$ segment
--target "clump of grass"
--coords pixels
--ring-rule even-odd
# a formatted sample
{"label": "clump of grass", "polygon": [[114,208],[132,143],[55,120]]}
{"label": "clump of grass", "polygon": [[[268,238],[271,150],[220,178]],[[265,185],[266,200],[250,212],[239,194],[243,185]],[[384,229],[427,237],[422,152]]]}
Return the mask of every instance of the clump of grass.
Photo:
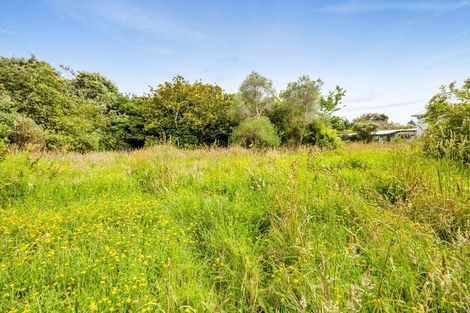
{"label": "clump of grass", "polygon": [[470,174],[468,169],[451,161],[429,159],[421,156],[407,146],[350,145],[345,150],[323,152],[307,149],[258,152],[241,149],[179,150],[164,145],[130,153],[45,155],[40,158],[22,154],[8,155],[0,164],[2,205],[0,211],[0,312],[61,312],[65,311],[106,312],[378,312],[426,311],[431,312],[464,312],[469,310],[469,200]]}

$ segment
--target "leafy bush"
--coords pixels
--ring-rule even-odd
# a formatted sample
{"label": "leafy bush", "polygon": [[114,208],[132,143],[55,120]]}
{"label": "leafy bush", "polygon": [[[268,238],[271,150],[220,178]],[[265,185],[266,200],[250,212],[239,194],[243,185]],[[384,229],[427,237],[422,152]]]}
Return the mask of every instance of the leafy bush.
{"label": "leafy bush", "polygon": [[0,113],[0,141],[4,142],[5,144],[9,143],[9,138],[11,131],[11,127],[7,120],[6,119],[5,115]]}
{"label": "leafy bush", "polygon": [[335,131],[327,127],[326,123],[321,120],[313,120],[308,126],[308,134],[306,139],[306,143],[315,145],[319,147],[325,148],[332,149],[339,147],[341,143],[341,139],[338,136]]}
{"label": "leafy bush", "polygon": [[280,139],[278,135],[274,126],[267,117],[263,117],[256,118],[250,118],[246,119],[239,124],[234,130],[231,137],[232,142],[243,146],[248,148],[253,147],[275,147],[280,145]]}
{"label": "leafy bush", "polygon": [[73,142],[74,150],[83,153],[89,151],[94,151],[99,150],[99,144],[101,139],[101,135],[97,132],[88,132],[84,133],[79,136],[75,137]]}
{"label": "leafy bush", "polygon": [[337,116],[331,116],[329,120],[331,127],[336,130],[342,132],[347,130],[351,128],[352,124],[345,118],[344,118]]}
{"label": "leafy bush", "polygon": [[11,113],[12,114],[6,113],[0,114],[0,137],[3,137],[2,141],[8,141],[9,143],[17,146],[23,148],[28,146],[40,149],[45,146],[46,138],[44,130],[34,122],[31,118],[25,117],[19,114]]}
{"label": "leafy bush", "polygon": [[178,147],[193,147],[198,145],[198,139],[186,125],[183,125],[183,126],[176,129],[171,130],[169,134],[169,141],[174,144]]}
{"label": "leafy bush", "polygon": [[448,87],[443,87],[440,92],[432,98],[427,107],[427,111],[424,118],[428,126],[424,133],[423,139],[425,152],[430,155],[437,157],[445,157],[466,163],[470,163],[470,79],[467,79],[460,89],[455,87],[455,83],[451,83]]}
{"label": "leafy bush", "polygon": [[48,133],[47,138],[47,149],[54,151],[66,151],[71,150],[83,153],[89,151],[94,151],[99,150],[99,142],[101,137],[99,133],[94,132],[92,133],[70,134],[62,132],[56,133]]}
{"label": "leafy bush", "polygon": [[376,131],[379,127],[377,123],[371,122],[355,122],[352,127],[353,130],[357,133],[357,137],[361,140],[365,140],[363,141],[370,142],[372,139],[372,132]]}

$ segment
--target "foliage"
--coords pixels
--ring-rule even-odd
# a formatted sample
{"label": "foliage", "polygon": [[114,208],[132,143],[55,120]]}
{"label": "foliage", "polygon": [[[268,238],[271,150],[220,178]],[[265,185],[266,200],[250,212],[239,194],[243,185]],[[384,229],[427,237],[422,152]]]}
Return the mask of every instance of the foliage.
{"label": "foliage", "polygon": [[260,117],[264,115],[274,106],[276,99],[276,93],[271,80],[254,71],[253,70],[245,79],[242,83],[239,89],[239,95],[236,99],[236,115],[239,120],[251,117]]}
{"label": "foliage", "polygon": [[338,148],[341,144],[341,140],[338,136],[334,130],[330,129],[325,121],[318,119],[308,124],[307,133],[306,140],[305,138],[305,143],[314,145],[320,147],[324,148],[333,149]]}
{"label": "foliage", "polygon": [[231,138],[232,142],[243,146],[248,148],[255,147],[274,147],[279,146],[280,140],[277,134],[276,130],[274,126],[267,117],[258,117],[248,118],[242,121],[233,131]]}
{"label": "foliage", "polygon": [[278,98],[270,80],[256,72],[250,73],[240,86],[239,93],[233,95],[225,93],[221,87],[200,82],[190,83],[180,76],[160,85],[146,96],[130,98],[121,94],[115,84],[99,73],[81,71],[76,72],[65,66],[61,67],[71,75],[65,77],[51,65],[32,56],[28,58],[0,58],[0,112],[19,115],[30,123],[34,123],[44,130],[46,148],[50,150],[70,150],[82,152],[97,150],[132,149],[160,142],[171,142],[181,147],[196,146],[227,146],[234,126],[248,118],[268,116],[280,132],[283,143],[290,145],[301,145],[308,133],[308,126],[318,114],[320,107],[323,113],[335,111],[345,92],[339,87],[325,98],[320,91],[322,84],[320,80],[313,81],[307,76],[301,76],[296,82],[290,83]]}
{"label": "foliage", "polygon": [[470,163],[470,79],[466,79],[461,88],[457,88],[455,82],[447,86],[442,87],[440,92],[431,99],[427,106],[427,111],[424,118],[428,126],[423,136],[424,148],[428,154],[438,157],[446,157],[464,162],[465,163]]}
{"label": "foliage", "polygon": [[331,115],[335,112],[339,110],[341,108],[340,105],[344,96],[345,96],[346,92],[347,91],[339,86],[336,86],[334,91],[329,91],[328,95],[326,97],[322,96],[320,100],[320,107],[322,112],[327,115]]}
{"label": "foliage", "polygon": [[224,93],[220,86],[207,84],[200,82],[190,83],[180,76],[176,76],[172,82],[167,82],[158,86],[150,97],[140,100],[143,107],[143,114],[147,136],[153,137],[154,140],[175,142],[178,146],[217,145],[227,145],[232,126],[227,113],[232,103],[233,97],[229,94]]}
{"label": "foliage", "polygon": [[70,93],[67,80],[61,77],[57,71],[50,65],[45,62],[38,61],[34,56],[28,59],[18,58],[0,58],[0,84],[3,90],[11,100],[8,106],[3,106],[2,110],[15,111],[31,118],[40,125],[58,123],[57,117],[65,117],[65,111],[71,107]]}
{"label": "foliage", "polygon": [[44,130],[31,119],[16,113],[0,113],[0,139],[3,143],[7,142],[16,146],[16,147],[23,148],[27,147],[37,149],[42,149],[45,145],[46,136]]}
{"label": "foliage", "polygon": [[394,127],[389,127],[390,123],[389,121],[389,117],[387,115],[380,113],[366,113],[353,120],[353,123],[372,123],[376,124],[378,129],[387,129],[392,128]]}
{"label": "foliage", "polygon": [[340,132],[343,132],[352,128],[352,124],[348,119],[337,116],[331,116],[331,118],[329,120],[331,127],[336,130]]}
{"label": "foliage", "polygon": [[303,143],[304,139],[308,132],[308,124],[312,122],[317,116],[321,94],[320,90],[322,83],[320,80],[313,81],[307,76],[302,76],[295,82],[289,83],[286,89],[280,93],[280,99],[269,114],[271,121],[275,124],[279,131],[283,142],[289,145],[299,145]]}
{"label": "foliage", "polygon": [[106,114],[108,118],[105,135],[101,141],[102,146],[107,150],[118,149],[128,149],[141,148],[145,145],[146,139],[145,122],[143,114],[143,104],[141,104],[147,100],[144,98],[137,98],[137,97],[130,99],[128,97],[120,95],[113,104],[113,106],[108,107]]}
{"label": "foliage", "polygon": [[398,124],[399,123],[394,123],[390,121],[388,116],[382,113],[366,113],[353,120],[353,123],[359,122],[364,123],[374,123],[378,125],[378,129],[382,130],[393,129],[405,129],[414,127],[415,125],[408,123],[404,125]]}
{"label": "foliage", "polygon": [[115,84],[105,77],[98,73],[86,72],[80,72],[75,75],[72,81],[73,89],[76,95],[82,98],[90,100],[96,100],[103,108],[105,110],[115,104],[120,95],[118,89]]}
{"label": "foliage", "polygon": [[0,58],[0,89],[2,94],[7,96],[10,100],[2,101],[1,111],[6,112],[17,113],[32,120],[46,131],[46,144],[49,149],[61,149],[65,148],[78,151],[98,150],[102,132],[102,117],[99,103],[82,97],[74,92],[73,82],[61,76],[57,70],[47,63],[38,60],[33,55],[30,59],[16,58]]}
{"label": "foliage", "polygon": [[[121,94],[114,83],[99,73],[80,71],[76,72],[65,66],[60,67],[69,74],[64,76],[50,64],[32,56],[28,58],[0,58],[0,113],[18,117],[25,132],[23,140],[32,141],[32,131],[47,150],[74,151],[80,152],[139,148],[161,142],[170,142],[180,147],[211,146],[227,146],[234,127],[248,119],[268,117],[275,127],[268,126],[267,131],[274,129],[280,133],[270,139],[280,137],[284,145],[302,145],[309,134],[309,126],[314,119],[329,119],[331,113],[337,110],[345,91],[339,87],[325,96],[321,94],[322,80],[312,80],[307,76],[301,76],[297,81],[289,83],[286,89],[277,96],[272,81],[256,72],[250,73],[242,83],[236,95],[225,93],[220,86],[200,82],[190,83],[180,76],[175,77],[172,81],[161,84],[147,95],[131,97]],[[0,130],[2,141],[14,144],[6,134],[7,128],[4,124]],[[251,121],[243,125],[267,126],[266,119]],[[269,145],[277,145],[276,141],[269,140]],[[17,142],[20,134],[16,133]]]}
{"label": "foliage", "polygon": [[14,105],[13,101],[8,93],[3,87],[4,86],[0,84],[0,111],[3,112],[7,111],[14,106]]}
{"label": "foliage", "polygon": [[321,80],[312,81],[309,76],[301,76],[296,82],[292,82],[288,84],[286,90],[282,91],[280,95],[284,103],[293,111],[295,115],[304,115],[306,119],[313,118],[315,113],[319,108],[320,92],[322,83]]}
{"label": "foliage", "polygon": [[21,153],[7,156],[0,164],[0,312],[363,312],[468,312],[470,269],[468,260],[469,232],[468,196],[470,185],[469,169],[448,160],[427,158],[408,147],[353,144],[344,151],[338,150],[319,153],[314,148],[264,153],[237,148],[219,149],[177,150],[167,145],[127,153],[105,152],[86,154],[46,154],[40,159]]}
{"label": "foliage", "polygon": [[364,122],[356,121],[355,123],[354,121],[352,128],[357,134],[359,139],[364,141],[369,143],[372,139],[372,132],[376,131],[379,127],[379,125],[373,122]]}
{"label": "foliage", "polygon": [[270,119],[278,129],[282,142],[287,145],[318,144],[329,146],[336,146],[339,139],[333,131],[329,130],[330,125],[324,121],[335,119],[331,114],[339,109],[342,98],[345,94],[345,90],[337,86],[335,91],[330,91],[326,97],[321,94],[321,89],[324,83],[319,79],[313,81],[307,76],[302,76],[295,82],[289,83],[286,89],[280,93],[280,97],[273,108],[267,113]]}

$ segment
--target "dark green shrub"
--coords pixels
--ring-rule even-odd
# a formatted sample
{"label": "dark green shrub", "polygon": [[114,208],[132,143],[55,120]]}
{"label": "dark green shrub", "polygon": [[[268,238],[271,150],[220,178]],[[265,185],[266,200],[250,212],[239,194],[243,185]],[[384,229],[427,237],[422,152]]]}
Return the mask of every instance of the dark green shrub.
{"label": "dark green shrub", "polygon": [[94,132],[92,133],[70,134],[62,132],[57,133],[48,133],[47,138],[47,149],[55,151],[67,151],[71,150],[83,153],[89,151],[94,151],[99,150],[99,145],[101,137],[99,133]]}
{"label": "dark green shrub", "polygon": [[243,146],[248,148],[253,147],[276,147],[280,145],[280,139],[278,135],[274,126],[267,117],[249,118],[241,122],[234,130],[231,137],[232,142]]}
{"label": "dark green shrub", "polygon": [[369,142],[372,140],[372,132],[376,131],[379,127],[377,123],[371,122],[354,122],[352,129],[356,132],[357,136],[359,139],[364,141]]}
{"label": "dark green shrub", "polygon": [[305,141],[307,144],[311,144],[320,147],[324,148],[333,149],[339,147],[341,143],[341,139],[338,136],[335,131],[330,128],[328,128],[325,122],[321,120],[313,120],[308,126],[308,134]]}
{"label": "dark green shrub", "polygon": [[70,146],[69,142],[71,142],[73,138],[70,136],[66,134],[62,133],[48,132],[47,135],[47,149],[54,151],[60,151],[58,150],[65,151],[70,150]]}
{"label": "dark green shrub", "polygon": [[329,120],[330,123],[332,128],[338,131],[340,131],[342,132],[347,130],[351,128],[352,126],[351,122],[349,122],[346,118],[342,118],[338,116],[331,116],[331,117]]}
{"label": "dark green shrub", "polygon": [[99,146],[101,138],[101,134],[97,132],[85,132],[87,133],[80,134],[74,138],[73,145],[74,146],[73,150],[75,151],[84,153],[90,151],[94,151],[99,150]]}

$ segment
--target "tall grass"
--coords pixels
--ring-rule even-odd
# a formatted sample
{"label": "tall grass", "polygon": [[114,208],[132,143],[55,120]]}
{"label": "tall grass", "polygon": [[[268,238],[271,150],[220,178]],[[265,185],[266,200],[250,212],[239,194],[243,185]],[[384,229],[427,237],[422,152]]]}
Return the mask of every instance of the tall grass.
{"label": "tall grass", "polygon": [[183,151],[165,145],[129,153],[109,153],[53,155],[31,155],[19,153],[7,155],[0,166],[0,312],[6,312],[375,312],[465,312],[469,310],[470,253],[469,214],[470,169],[450,161],[424,158],[408,146],[380,146],[351,145],[340,151],[321,152],[309,149],[256,152],[242,149]]}

